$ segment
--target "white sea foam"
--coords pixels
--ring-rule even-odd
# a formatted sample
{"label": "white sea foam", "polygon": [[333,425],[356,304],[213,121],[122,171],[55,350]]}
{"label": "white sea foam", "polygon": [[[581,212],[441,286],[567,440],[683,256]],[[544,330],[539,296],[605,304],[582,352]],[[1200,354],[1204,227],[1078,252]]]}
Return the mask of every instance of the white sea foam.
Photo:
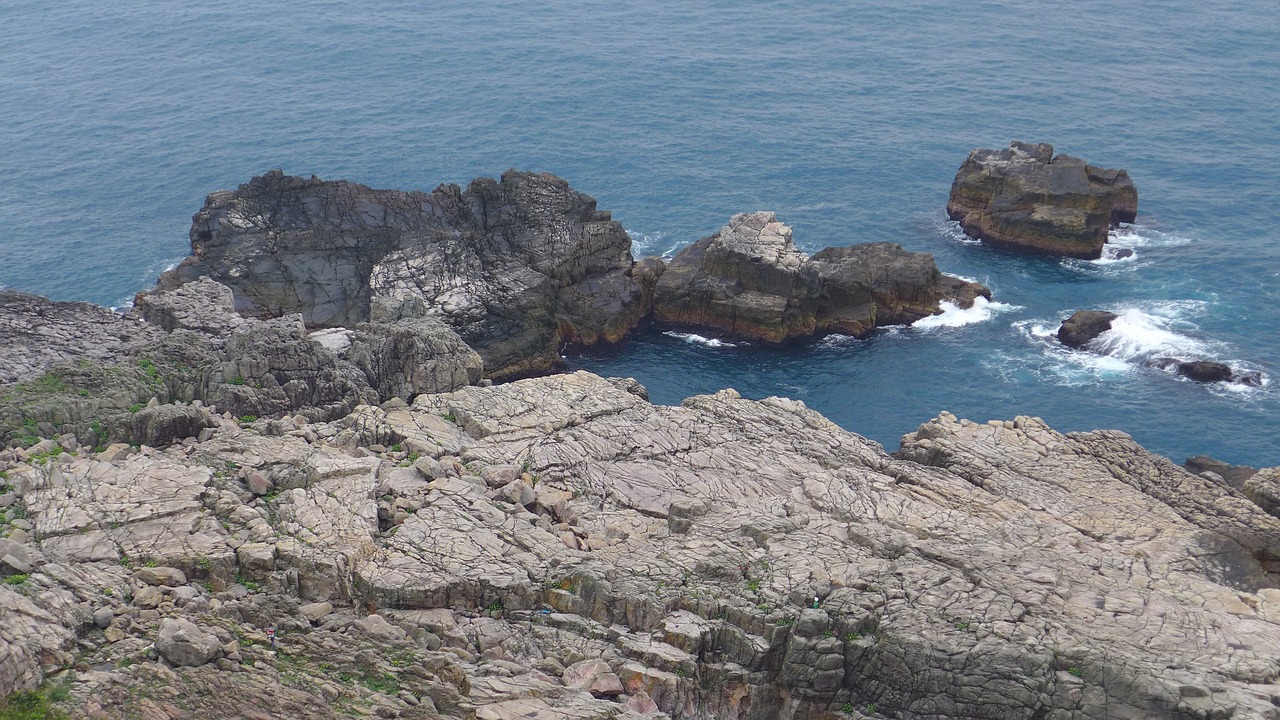
{"label": "white sea foam", "polygon": [[1196,328],[1191,323],[1172,317],[1149,313],[1137,308],[1128,308],[1119,312],[1110,329],[1089,342],[1089,349],[1116,358],[1132,362],[1164,358],[1184,360],[1205,358],[1213,353],[1208,343],[1186,334]]}
{"label": "white sea foam", "polygon": [[1020,307],[1003,303],[989,301],[983,297],[978,297],[969,308],[961,308],[952,302],[944,301],[940,303],[941,312],[935,315],[927,316],[916,321],[910,326],[920,329],[929,329],[941,327],[958,327],[990,320],[995,314],[1012,310],[1020,309]]}
{"label": "white sea foam", "polygon": [[840,334],[830,334],[819,340],[815,345],[821,348],[839,348],[848,347],[859,342],[859,339],[853,336]]}
{"label": "white sea foam", "polygon": [[971,237],[964,232],[959,221],[945,220],[939,227],[941,234],[948,239],[963,244],[981,244],[980,240]]}
{"label": "white sea foam", "polygon": [[693,333],[682,333],[674,331],[667,331],[662,334],[679,339],[691,344],[698,344],[713,348],[730,347],[736,347],[738,343],[727,342],[716,338],[710,338]]}
{"label": "white sea foam", "polygon": [[651,234],[638,231],[628,230],[627,232],[633,243],[633,254],[639,257],[657,255],[664,259],[671,259],[681,247],[682,243],[678,242],[671,242],[662,231],[657,231]]}
{"label": "white sea foam", "polygon": [[[152,282],[161,275],[176,268],[186,256],[172,258],[156,261],[149,264],[144,272],[147,277],[153,278]],[[132,308],[135,295],[131,294],[122,298],[109,308],[112,312],[122,313],[126,312]]]}

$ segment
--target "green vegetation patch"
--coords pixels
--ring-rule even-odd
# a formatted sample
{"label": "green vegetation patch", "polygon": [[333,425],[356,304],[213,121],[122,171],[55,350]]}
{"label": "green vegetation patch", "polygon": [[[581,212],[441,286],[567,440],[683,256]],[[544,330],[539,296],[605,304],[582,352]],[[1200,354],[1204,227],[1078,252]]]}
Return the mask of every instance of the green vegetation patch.
{"label": "green vegetation patch", "polygon": [[0,720],[69,720],[68,716],[64,713],[51,707],[49,699],[45,694],[37,691],[17,691],[0,700]]}

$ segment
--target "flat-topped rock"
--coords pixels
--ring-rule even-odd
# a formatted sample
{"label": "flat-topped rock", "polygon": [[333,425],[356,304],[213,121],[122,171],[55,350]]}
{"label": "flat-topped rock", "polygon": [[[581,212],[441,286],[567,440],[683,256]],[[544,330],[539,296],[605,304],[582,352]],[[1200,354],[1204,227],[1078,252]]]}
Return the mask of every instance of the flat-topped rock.
{"label": "flat-topped rock", "polygon": [[699,329],[775,344],[823,336],[832,332],[863,337],[879,326],[909,323],[940,311],[940,303],[947,300],[968,308],[977,296],[990,297],[990,291],[981,285],[940,274],[931,255],[907,252],[894,243],[876,243],[825,249],[811,257],[795,248],[790,228],[778,221],[772,212],[736,214],[718,234],[704,238],[679,252],[659,278],[654,297],[653,319],[661,323]]}
{"label": "flat-topped rock", "polygon": [[1126,171],[1101,168],[1065,154],[1053,155],[1053,145],[1014,142],[1005,150],[973,149],[957,172],[947,204],[948,217],[959,222],[965,233],[993,246],[1035,253],[1090,259],[1100,258],[1111,225],[1136,220],[1138,194]]}

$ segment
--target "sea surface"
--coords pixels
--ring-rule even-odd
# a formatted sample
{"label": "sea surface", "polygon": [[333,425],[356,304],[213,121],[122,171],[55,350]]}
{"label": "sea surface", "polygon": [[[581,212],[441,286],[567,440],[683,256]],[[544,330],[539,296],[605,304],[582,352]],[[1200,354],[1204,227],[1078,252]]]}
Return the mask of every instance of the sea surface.
{"label": "sea surface", "polygon": [[[516,168],[554,172],[597,199],[632,233],[637,255],[672,253],[744,211],[774,210],[803,249],[887,240],[935,256],[943,271],[980,280],[994,289],[993,304],[859,340],[833,337],[806,347],[772,349],[652,330],[610,350],[567,352],[570,366],[640,379],[660,404],[730,386],[749,397],[792,396],[888,448],[942,409],[979,421],[1035,414],[1062,431],[1121,428],[1150,449],[1180,461],[1196,453],[1257,466],[1280,464],[1280,17],[1273,0],[1137,3],[866,0],[858,3],[589,1],[212,3],[0,1],[0,286],[119,307],[187,253],[189,220],[208,193],[273,169],[401,189],[424,189]],[[1013,139],[1054,143],[1056,150],[1129,171],[1140,192],[1139,222],[1113,237],[1134,256],[1091,262],[1018,256],[969,242],[945,218],[943,207],[956,169],[972,147],[1003,147]],[[1264,387],[1204,386],[1143,365],[1143,359],[1168,355],[1211,358],[1263,374]],[[1103,356],[1066,351],[1051,336],[1061,319],[1083,307],[1123,313]]]}

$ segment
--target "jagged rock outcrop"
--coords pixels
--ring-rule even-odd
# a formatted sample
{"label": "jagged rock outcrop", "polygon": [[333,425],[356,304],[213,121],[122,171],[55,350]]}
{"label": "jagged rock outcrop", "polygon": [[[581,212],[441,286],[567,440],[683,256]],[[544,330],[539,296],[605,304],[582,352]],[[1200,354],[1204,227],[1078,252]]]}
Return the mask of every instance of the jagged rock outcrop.
{"label": "jagged rock outcrop", "polygon": [[1099,259],[1111,225],[1136,220],[1138,194],[1126,171],[1101,168],[1065,154],[1053,155],[1053,145],[1012,142],[1006,150],[974,149],[957,172],[947,204],[948,217],[959,222],[965,233],[993,246],[1035,253],[1090,259]]}
{"label": "jagged rock outcrop", "polygon": [[[409,718],[767,718],[788,717],[1149,718],[1272,717],[1280,686],[1280,522],[1228,485],[1192,474],[1113,431],[1060,434],[1033,417],[979,425],[944,413],[908,436],[894,456],[792,400],[743,400],[731,389],[668,407],[650,405],[634,383],[575,373],[363,406],[336,423],[297,418],[240,423],[222,417],[204,440],[183,446],[67,453],[28,463],[11,450],[0,459],[21,513],[0,515],[43,562],[18,582],[0,583],[2,693],[74,663],[72,648],[88,670],[69,677],[60,706],[73,715],[233,718],[258,713],[300,718],[370,715]],[[160,664],[148,654],[177,622],[193,623],[204,640],[197,662]],[[266,495],[250,489],[255,475],[274,483]]]}
{"label": "jagged rock outcrop", "polygon": [[882,325],[909,323],[938,311],[943,300],[968,308],[977,296],[990,297],[988,288],[939,273],[931,255],[906,252],[891,242],[824,249],[811,257],[795,248],[790,228],[777,221],[774,213],[760,212],[735,215],[718,234],[704,238],[678,253],[660,277],[654,295],[654,319],[663,324],[700,328],[770,343],[782,343],[835,333],[863,336]]}
{"label": "jagged rock outcrop", "polygon": [[633,263],[628,234],[593,200],[554,176],[510,170],[500,180],[476,179],[465,189],[443,184],[431,193],[376,190],[355,183],[286,176],[275,170],[229,191],[214,192],[193,219],[191,238],[193,255],[161,279],[160,287],[169,289],[207,275],[235,291],[236,310],[247,316],[276,316],[299,312],[308,328],[351,327],[370,320],[375,298],[421,297],[432,314],[454,329],[483,358],[487,376],[499,379],[546,372],[558,363],[563,343],[616,342],[645,315],[660,263]]}
{"label": "jagged rock outcrop", "polygon": [[0,444],[32,445],[39,436],[71,435],[74,442],[91,447],[121,441],[157,445],[199,436],[208,423],[201,406],[214,406],[238,419],[300,414],[314,421],[343,418],[357,406],[397,397],[406,401],[418,393],[449,391],[481,380],[482,360],[453,330],[426,314],[419,301],[387,302],[384,314],[334,338],[315,338],[308,333],[298,315],[262,320],[236,314],[232,290],[205,277],[170,290],[138,294],[134,310],[125,316],[85,303],[60,303],[12,292],[0,297],[0,345],[13,350],[0,358],[8,383],[0,384]]}

